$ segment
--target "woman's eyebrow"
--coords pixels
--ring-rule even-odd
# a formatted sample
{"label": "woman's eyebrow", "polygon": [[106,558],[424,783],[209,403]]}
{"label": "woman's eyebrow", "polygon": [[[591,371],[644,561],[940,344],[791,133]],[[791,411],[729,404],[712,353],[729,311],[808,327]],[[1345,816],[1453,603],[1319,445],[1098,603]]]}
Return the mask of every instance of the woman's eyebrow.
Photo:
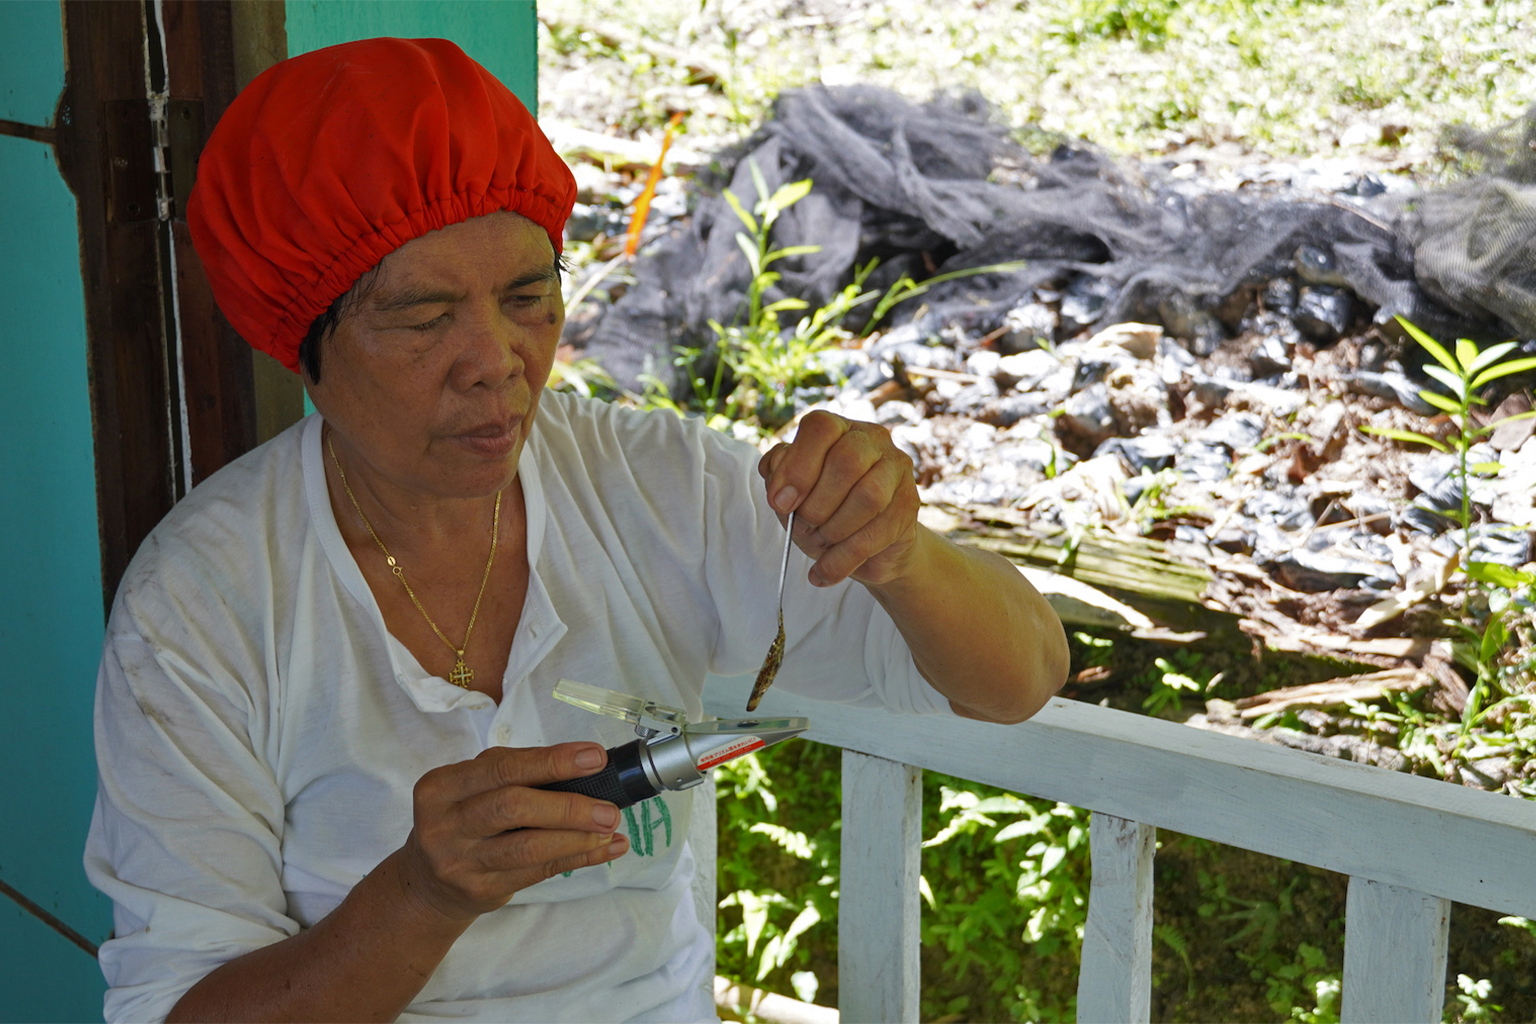
{"label": "woman's eyebrow", "polygon": [[375,312],[392,312],[418,305],[429,304],[445,304],[457,302],[464,298],[463,294],[440,289],[433,289],[414,287],[408,287],[397,292],[377,293],[370,298],[369,304]]}
{"label": "woman's eyebrow", "polygon": [[[432,304],[451,304],[462,300],[465,296],[460,292],[422,287],[406,287],[396,292],[378,292],[369,298],[368,304],[374,312],[393,312],[419,305]],[[558,280],[558,274],[554,263],[546,267],[517,277],[501,287],[500,292],[504,293],[537,284]]]}
{"label": "woman's eyebrow", "polygon": [[559,277],[556,265],[552,263],[546,267],[521,276],[507,283],[501,290],[507,292],[532,285],[554,281],[558,281]]}

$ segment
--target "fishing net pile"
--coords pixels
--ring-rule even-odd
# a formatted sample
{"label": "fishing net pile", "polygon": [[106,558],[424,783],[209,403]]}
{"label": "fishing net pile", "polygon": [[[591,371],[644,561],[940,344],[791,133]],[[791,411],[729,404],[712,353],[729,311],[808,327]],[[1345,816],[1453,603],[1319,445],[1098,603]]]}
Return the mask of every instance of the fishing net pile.
{"label": "fishing net pile", "polygon": [[749,208],[757,199],[754,166],[769,190],[809,177],[814,190],[777,220],[772,244],[820,248],[775,264],[783,275],[765,300],[792,296],[819,307],[850,282],[857,268],[879,261],[865,287],[879,291],[905,274],[917,282],[943,272],[1023,260],[1023,269],[951,280],[896,308],[887,328],[907,323],[903,337],[919,337],[953,324],[975,337],[1027,338],[1029,331],[1009,331],[1043,309],[1041,335],[1050,342],[1126,320],[1158,324],[1197,355],[1207,355],[1229,338],[1260,327],[1324,345],[1351,331],[1402,315],[1439,337],[1536,338],[1536,111],[1492,133],[1458,132],[1448,142],[1475,173],[1440,188],[1390,191],[1368,174],[1338,192],[1312,192],[1260,176],[1230,188],[1170,173],[1170,166],[1113,159],[1085,144],[1060,144],[1044,158],[1031,155],[976,95],[943,96],[918,104],[876,87],[854,86],[786,91],[761,129],[699,182],[702,193],[692,217],[648,248],[635,267],[636,282],[603,316],[585,347],[625,386],[637,391],[642,373],[671,377],[675,345],[709,349],[715,336],[709,322],[738,323],[744,315],[751,272],[736,237],[743,226],[720,193],[727,188]]}

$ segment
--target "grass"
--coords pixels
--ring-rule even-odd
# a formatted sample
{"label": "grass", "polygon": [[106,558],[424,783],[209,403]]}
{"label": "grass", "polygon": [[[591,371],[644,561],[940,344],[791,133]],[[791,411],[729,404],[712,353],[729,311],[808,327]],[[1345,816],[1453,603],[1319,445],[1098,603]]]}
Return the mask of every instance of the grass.
{"label": "grass", "polygon": [[977,89],[997,106],[1001,120],[1083,138],[1122,154],[1157,155],[1183,146],[1234,143],[1244,151],[1291,157],[1341,153],[1407,169],[1432,163],[1438,134],[1450,122],[1488,128],[1519,115],[1536,95],[1536,0],[1040,0],[1030,3],[935,0],[918,4],[888,0],[632,0],[619,6],[603,0],[541,0],[541,114],[628,136],[656,132],[673,110],[688,110],[689,131],[711,140],[738,135],[757,125],[780,90],[812,83],[872,82],[920,99],[938,90]]}

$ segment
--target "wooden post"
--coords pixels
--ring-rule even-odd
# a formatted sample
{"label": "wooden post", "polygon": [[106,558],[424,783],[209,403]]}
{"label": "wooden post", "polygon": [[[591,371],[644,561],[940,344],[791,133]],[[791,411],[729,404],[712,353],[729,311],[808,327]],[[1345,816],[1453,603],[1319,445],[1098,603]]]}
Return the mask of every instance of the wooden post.
{"label": "wooden post", "polygon": [[1090,831],[1092,880],[1079,977],[1077,1019],[1085,1024],[1140,1023],[1150,1020],[1151,964],[1155,840],[1156,830],[1152,826],[1100,813],[1092,814]]}
{"label": "wooden post", "polygon": [[1341,1021],[1360,1024],[1420,1022],[1432,1024],[1441,1020],[1445,997],[1451,901],[1412,890],[1351,875],[1348,888]]}
{"label": "wooden post", "polygon": [[845,750],[842,761],[842,823],[839,922],[839,1019],[852,1024],[918,1020],[921,814],[921,770],[906,764]]}

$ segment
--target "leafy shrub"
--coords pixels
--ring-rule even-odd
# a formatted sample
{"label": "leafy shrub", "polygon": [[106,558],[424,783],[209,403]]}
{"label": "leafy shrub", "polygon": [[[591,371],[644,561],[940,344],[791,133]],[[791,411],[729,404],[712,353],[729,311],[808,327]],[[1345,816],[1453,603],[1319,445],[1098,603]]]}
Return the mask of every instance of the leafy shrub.
{"label": "leafy shrub", "polygon": [[[1074,1021],[1077,977],[1090,881],[1088,812],[929,772],[924,775],[922,950],[922,1020]],[[1327,1024],[1338,1022],[1346,881],[1343,876],[1186,836],[1159,834],[1153,956],[1154,1018],[1167,1021],[1274,1020]],[[841,802],[839,749],[801,741],[776,747],[715,770],[719,813],[718,885],[721,897],[716,969],[726,977],[828,1006],[837,1004],[837,911]],[[1453,916],[1446,1021],[1526,1019],[1536,1004],[1536,923],[1460,906]]]}
{"label": "leafy shrub", "polygon": [[836,1004],[837,890],[840,848],[841,752],[836,748],[799,741],[743,757],[714,770],[718,807],[717,886],[722,897],[717,929],[717,971],[722,975],[775,991],[792,992],[807,1000]]}
{"label": "leafy shrub", "polygon": [[[972,1020],[1075,1020],[1075,983],[1088,895],[1087,812],[931,772],[924,775],[922,956],[924,1020],[960,1013]],[[718,885],[721,896],[717,968],[722,975],[831,1006],[836,1004],[837,888],[840,849],[841,751],[803,741],[750,755],[716,770],[719,817]]]}

